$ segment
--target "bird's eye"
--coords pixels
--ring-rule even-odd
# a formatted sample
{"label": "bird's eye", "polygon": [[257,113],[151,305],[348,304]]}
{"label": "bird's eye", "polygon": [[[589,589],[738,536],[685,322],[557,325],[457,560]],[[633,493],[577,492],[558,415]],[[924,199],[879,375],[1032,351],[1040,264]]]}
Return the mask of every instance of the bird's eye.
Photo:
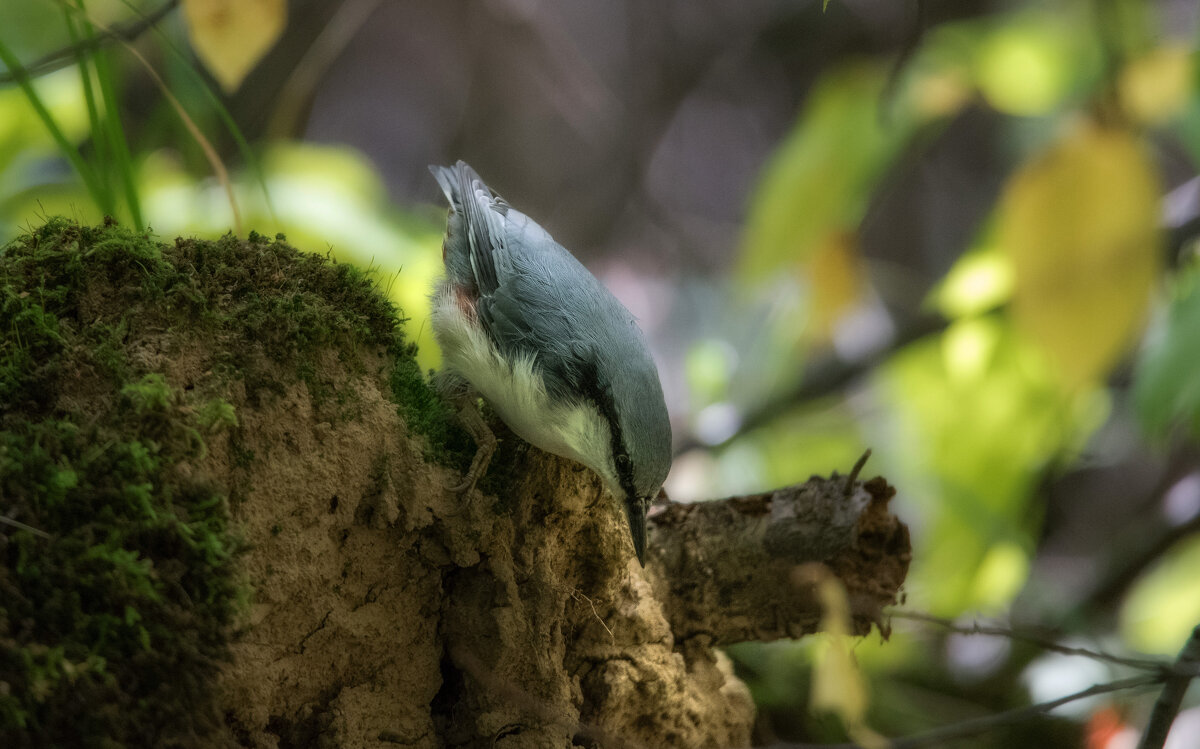
{"label": "bird's eye", "polygon": [[624,467],[629,465],[630,461],[629,456],[622,454],[617,456],[616,460],[618,464]]}

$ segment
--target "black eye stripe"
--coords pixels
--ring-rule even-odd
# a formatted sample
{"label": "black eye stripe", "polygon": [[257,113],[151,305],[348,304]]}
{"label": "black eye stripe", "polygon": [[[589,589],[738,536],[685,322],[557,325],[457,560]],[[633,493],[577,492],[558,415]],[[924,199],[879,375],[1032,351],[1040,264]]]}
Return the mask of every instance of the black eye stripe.
{"label": "black eye stripe", "polygon": [[629,456],[621,426],[618,420],[612,395],[611,388],[603,386],[600,381],[599,374],[594,364],[581,372],[581,386],[586,397],[593,402],[609,426],[610,432],[610,448],[619,483],[628,498],[636,498],[632,461]]}

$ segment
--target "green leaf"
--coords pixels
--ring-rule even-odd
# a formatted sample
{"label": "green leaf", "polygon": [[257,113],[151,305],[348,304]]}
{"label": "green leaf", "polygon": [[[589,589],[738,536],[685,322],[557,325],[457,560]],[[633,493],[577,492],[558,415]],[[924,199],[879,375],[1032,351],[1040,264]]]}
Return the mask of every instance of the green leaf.
{"label": "green leaf", "polygon": [[1165,655],[1176,653],[1190,634],[1200,616],[1200,578],[1195,573],[1200,561],[1200,539],[1192,538],[1169,551],[1161,560],[1139,578],[1123,602],[1120,614],[1120,630],[1127,643],[1138,651]]}
{"label": "green leaf", "polygon": [[1165,315],[1152,329],[1135,368],[1133,388],[1135,406],[1146,428],[1153,432],[1162,433],[1175,424],[1185,424],[1195,436],[1200,436],[1200,379],[1196,375],[1200,368],[1200,296],[1200,268],[1194,266],[1175,278],[1171,301]]}
{"label": "green leaf", "polygon": [[905,584],[911,599],[920,608],[952,617],[967,609],[994,611],[1003,608],[1020,589],[1029,571],[1028,558],[1037,541],[1039,507],[1035,501],[1037,483],[1049,465],[1071,456],[1109,415],[1104,390],[1067,391],[1037,350],[1020,336],[1006,318],[994,315],[956,321],[941,336],[916,343],[898,352],[878,374],[879,398],[892,408],[890,478],[905,489],[912,502],[905,520],[922,529],[924,538]]}
{"label": "green leaf", "polygon": [[766,167],[754,195],[742,243],[741,276],[748,281],[760,280],[781,268],[804,260],[832,231],[853,231],[865,212],[873,186],[910,130],[904,123],[886,122],[878,108],[886,77],[882,68],[856,63],[825,75],[809,98],[807,108]]}
{"label": "green leaf", "polygon": [[1067,385],[1075,386],[1102,381],[1142,330],[1148,304],[1159,273],[1161,252],[1159,248],[1160,183],[1148,153],[1136,133],[1088,122],[1078,125],[1015,173],[1009,182],[999,205],[998,242],[1011,259],[1015,270],[1014,319],[1018,328],[1041,347]]}

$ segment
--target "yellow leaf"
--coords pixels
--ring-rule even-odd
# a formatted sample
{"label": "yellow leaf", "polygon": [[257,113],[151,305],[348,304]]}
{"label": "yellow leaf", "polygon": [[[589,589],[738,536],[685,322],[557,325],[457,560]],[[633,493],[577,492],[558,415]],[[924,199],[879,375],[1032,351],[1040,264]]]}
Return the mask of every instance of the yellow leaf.
{"label": "yellow leaf", "polygon": [[226,93],[236,91],[247,74],[258,63],[280,36],[286,23],[286,0],[183,0],[183,7],[192,46],[199,58],[216,79]]}
{"label": "yellow leaf", "polygon": [[1068,386],[1078,386],[1101,379],[1125,351],[1142,324],[1160,264],[1159,208],[1161,187],[1148,156],[1138,139],[1126,130],[1105,127],[1090,122],[1079,126],[1013,175],[1001,200],[998,233],[999,245],[1011,256],[1016,277],[1013,309],[1015,324],[1042,349]]}
{"label": "yellow leaf", "polygon": [[1189,50],[1185,45],[1177,44],[1157,48],[1132,62],[1122,70],[1118,84],[1120,99],[1124,111],[1140,122],[1151,124],[1162,123],[1183,109],[1191,92],[1193,76],[1193,61]]}
{"label": "yellow leaf", "polygon": [[850,649],[851,616],[850,607],[844,587],[823,565],[813,564],[797,568],[793,577],[799,582],[815,582],[817,595],[822,607],[821,627],[826,637],[823,648],[818,651],[814,670],[810,702],[813,710],[833,712],[841,718],[849,736],[857,743],[867,749],[884,749],[889,743],[866,725],[866,714],[869,701],[866,683]]}
{"label": "yellow leaf", "polygon": [[1020,115],[1044,115],[1057,106],[1068,90],[1072,65],[1078,62],[1072,55],[1070,34],[1039,16],[1032,14],[999,29],[986,39],[978,53],[976,76],[980,89],[990,104],[1000,111]]}
{"label": "yellow leaf", "polygon": [[815,667],[812,686],[811,703],[814,710],[832,712],[839,715],[848,726],[862,722],[865,716],[868,698],[861,676],[843,635],[827,635],[823,648]]}
{"label": "yellow leaf", "polygon": [[935,70],[917,77],[913,84],[912,96],[916,110],[926,119],[953,116],[969,103],[973,94],[973,89],[969,77],[961,70],[950,68],[941,70]]}
{"label": "yellow leaf", "polygon": [[754,193],[742,240],[739,276],[746,282],[762,282],[781,269],[799,266],[830,232],[852,230],[862,220],[873,188],[893,154],[907,137],[912,125],[907,121],[885,125],[877,106],[887,78],[882,70],[859,63],[827,72],[807,100],[805,111],[765,166]]}
{"label": "yellow leaf", "polygon": [[969,252],[960,257],[933,292],[933,298],[939,310],[946,316],[954,319],[983,314],[1009,301],[1013,291],[1013,271],[1011,258],[998,250],[992,239],[980,248]]}
{"label": "yellow leaf", "polygon": [[814,334],[821,340],[828,340],[839,320],[852,309],[862,296],[865,285],[865,273],[857,251],[856,238],[851,232],[835,231],[826,236],[817,246],[808,264],[807,273],[812,285],[810,308]]}

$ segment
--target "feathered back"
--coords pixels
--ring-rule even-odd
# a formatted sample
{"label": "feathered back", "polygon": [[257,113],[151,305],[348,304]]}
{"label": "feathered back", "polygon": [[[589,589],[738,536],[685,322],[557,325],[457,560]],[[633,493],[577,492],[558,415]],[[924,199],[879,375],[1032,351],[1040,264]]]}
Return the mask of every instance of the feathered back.
{"label": "feathered back", "polygon": [[643,335],[629,311],[580,263],[535,222],[494,194],[468,165],[459,160],[453,167],[430,166],[452,209],[443,253],[449,280],[477,296],[476,311],[491,340],[507,357],[532,356],[550,391],[558,397],[589,400],[611,421],[614,457],[626,452],[631,460],[624,470],[618,461],[617,472],[628,470],[632,488],[640,498],[655,494],[669,471],[671,459],[671,431],[658,373]]}

